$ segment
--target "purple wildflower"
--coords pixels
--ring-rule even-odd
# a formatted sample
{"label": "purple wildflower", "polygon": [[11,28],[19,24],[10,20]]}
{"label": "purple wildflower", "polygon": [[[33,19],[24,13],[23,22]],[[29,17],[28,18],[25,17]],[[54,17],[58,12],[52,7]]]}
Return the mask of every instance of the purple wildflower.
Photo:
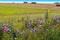
{"label": "purple wildflower", "polygon": [[30,32],[36,32],[36,29],[32,29],[31,27]]}
{"label": "purple wildflower", "polygon": [[19,33],[21,33],[23,35],[26,33],[24,31]]}
{"label": "purple wildflower", "polygon": [[3,29],[4,33],[5,32],[9,31],[7,29],[9,28],[5,27]]}
{"label": "purple wildflower", "polygon": [[24,35],[25,33],[25,31],[19,30],[17,30],[17,34],[18,32],[19,34]]}

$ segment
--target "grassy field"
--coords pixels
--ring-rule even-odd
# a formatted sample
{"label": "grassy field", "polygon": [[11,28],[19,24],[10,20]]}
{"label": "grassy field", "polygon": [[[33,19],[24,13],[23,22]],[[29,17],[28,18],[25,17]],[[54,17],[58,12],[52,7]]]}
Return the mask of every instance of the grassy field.
{"label": "grassy field", "polygon": [[43,14],[47,12],[47,10],[48,10],[50,14],[57,13],[59,14],[60,12],[60,10],[51,8],[52,7],[46,8],[41,8],[29,6],[21,6],[15,5],[17,6],[13,5],[14,6],[7,4],[0,4],[0,15],[21,15],[30,14],[34,14],[32,15],[37,14]]}
{"label": "grassy field", "polygon": [[[47,13],[47,9],[50,17],[54,14],[54,13],[58,15],[60,15],[60,9],[58,10],[57,8],[57,10],[50,7],[48,8],[43,8],[31,6],[27,6],[29,5],[25,6],[18,5],[12,4],[14,5],[10,4],[0,4],[0,21],[5,22],[6,22],[10,19],[15,19],[16,20],[20,19],[19,20],[23,17],[29,17],[33,18],[40,17],[44,18],[45,17],[45,13]],[[36,3],[35,5],[37,5]]]}
{"label": "grassy field", "polygon": [[[17,20],[21,20],[22,17],[27,18],[25,17],[36,18],[38,17],[39,19],[39,17],[44,18],[45,16],[45,12],[46,14],[48,9],[49,18],[50,17],[55,14],[58,15],[60,15],[60,9],[58,10],[59,9],[54,9],[50,7],[48,8],[43,8],[30,6],[26,5],[28,6],[15,5],[16,4],[11,5],[13,4],[0,4],[0,22],[7,22],[11,19],[14,19],[14,23],[16,23]],[[36,3],[36,5],[37,5],[37,4]],[[17,22],[17,24],[18,24],[18,23]]]}
{"label": "grassy field", "polygon": [[0,14],[3,15],[17,15],[24,14],[35,13],[35,12],[38,13],[44,13],[46,9],[37,8],[26,6],[28,7],[22,6],[11,6],[3,5],[5,6],[0,5]]}
{"label": "grassy field", "polygon": [[[47,13],[49,14],[47,16],[52,17],[55,14],[55,15],[60,15],[60,9],[55,9],[50,7],[49,8],[32,7],[32,6],[21,6],[21,5],[19,6],[17,5],[15,6],[15,5],[10,5],[10,4],[0,4],[0,29],[1,29],[1,22],[2,24],[6,24],[7,22],[8,26],[7,27],[9,27],[9,26],[12,27],[14,30],[11,29],[13,33],[13,34],[15,29],[18,30],[18,29],[22,29],[22,32],[27,32],[24,34],[24,33],[23,34],[17,33],[17,40],[60,40],[60,38],[59,38],[60,36],[58,36],[60,32],[59,28],[60,29],[59,25],[60,26],[60,23],[56,21],[57,19],[55,20],[55,19],[51,19],[50,20],[49,19],[48,20],[46,19],[46,21],[45,20],[42,20],[43,21],[42,27],[39,20],[39,22],[37,22],[34,20],[34,18],[38,18],[40,20],[40,16],[41,18],[45,19],[45,15]],[[2,38],[3,40],[13,40],[13,36],[15,37],[16,34],[14,35],[14,34],[11,35],[11,33],[9,35],[8,32],[5,33],[3,33],[3,37]],[[30,25],[30,27],[32,27],[31,24],[33,24],[34,25],[34,29],[33,30],[34,32],[30,32],[31,30],[30,28],[27,28],[27,26],[29,26]],[[29,19],[26,21],[24,19],[22,20],[22,18],[27,18],[28,17]],[[35,32],[34,30],[37,28],[38,31]],[[26,26],[26,24],[25,23],[29,24],[29,25]],[[29,24],[30,22],[33,22],[33,23]],[[4,26],[5,28],[6,26],[3,25],[2,27]],[[3,32],[0,31],[0,34]],[[41,28],[39,29],[39,25]],[[56,24],[55,24],[55,21],[56,21]],[[55,28],[55,26],[58,28]],[[11,23],[10,23],[11,20]],[[35,23],[37,23],[35,24]],[[54,25],[56,25],[54,26]],[[16,31],[15,32],[16,33]],[[54,36],[54,35],[56,35]],[[30,21],[31,20],[31,21]],[[28,21],[29,21],[29,22]],[[53,25],[52,25],[53,24]],[[57,26],[58,26],[58,27]],[[38,29],[39,29],[39,30]],[[41,31],[42,30],[42,31]],[[55,33],[56,33],[56,34]],[[52,35],[51,35],[52,34]],[[0,35],[1,36],[1,35]],[[27,35],[27,36],[26,36]],[[0,38],[1,38],[1,37]],[[12,39],[11,39],[12,38]]]}
{"label": "grassy field", "polygon": [[36,6],[36,8],[29,6],[24,7],[26,6],[14,6],[6,4],[0,4],[0,20],[2,21],[6,21],[10,19],[11,18],[12,19],[13,18],[17,19],[23,17],[28,17],[26,16],[33,17],[37,17],[41,16],[39,17],[43,16],[44,18],[44,12],[45,14],[47,9],[43,8],[37,8]]}
{"label": "grassy field", "polygon": [[58,13],[56,14],[60,15],[60,10],[58,10],[50,8],[41,8],[29,6],[19,6],[17,5],[16,7],[14,3],[14,5],[6,4],[0,4],[0,17],[1,15],[0,19],[3,18],[1,19],[5,18],[6,19],[5,17],[9,18],[10,17],[16,17],[14,18],[19,17],[23,17],[24,15],[24,17],[28,16],[33,17],[40,17],[38,16],[42,17],[40,16],[44,17],[44,15],[47,11],[48,10],[49,15],[51,15],[55,13]]}

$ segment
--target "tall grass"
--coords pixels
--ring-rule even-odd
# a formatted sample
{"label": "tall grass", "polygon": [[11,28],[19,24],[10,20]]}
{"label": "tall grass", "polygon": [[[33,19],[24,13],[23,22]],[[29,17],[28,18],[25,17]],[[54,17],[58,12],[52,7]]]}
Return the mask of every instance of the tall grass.
{"label": "tall grass", "polygon": [[[19,20],[11,19],[8,21],[7,22],[2,22],[0,23],[0,38],[1,40],[60,40],[60,17],[59,16],[55,16],[55,15],[53,17],[51,17],[51,19],[49,18],[49,16],[48,16],[48,12],[45,14],[45,18],[44,19],[40,17],[38,18],[38,17],[37,18],[33,18],[32,19],[30,17],[27,17],[25,18],[23,17],[23,18],[21,18],[21,20],[18,19]],[[19,24],[19,25],[18,24]],[[19,27],[18,27],[19,26]]]}

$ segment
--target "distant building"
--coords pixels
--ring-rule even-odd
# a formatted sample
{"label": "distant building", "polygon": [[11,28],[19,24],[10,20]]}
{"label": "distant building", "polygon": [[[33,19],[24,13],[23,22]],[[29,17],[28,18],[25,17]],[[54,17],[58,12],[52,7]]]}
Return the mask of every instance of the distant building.
{"label": "distant building", "polygon": [[31,4],[36,4],[36,2],[32,2]]}
{"label": "distant building", "polygon": [[25,2],[23,3],[27,3],[29,2]]}
{"label": "distant building", "polygon": [[60,8],[60,3],[58,2],[54,4],[56,4],[56,6],[59,6]]}

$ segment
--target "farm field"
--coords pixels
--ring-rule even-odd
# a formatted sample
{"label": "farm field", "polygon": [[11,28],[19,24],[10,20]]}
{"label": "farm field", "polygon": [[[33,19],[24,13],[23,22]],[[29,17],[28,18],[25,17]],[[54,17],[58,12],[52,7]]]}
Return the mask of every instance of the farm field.
{"label": "farm field", "polygon": [[31,4],[17,3],[0,3],[0,39],[3,40],[60,40],[59,36],[60,38],[60,7],[57,7],[56,4]]}
{"label": "farm field", "polygon": [[[5,18],[6,19],[5,17],[10,18],[10,17],[14,18],[15,17],[16,18],[16,17],[23,17],[24,16],[24,17],[30,16],[30,17],[39,17],[40,16],[41,17],[41,16],[44,17],[44,14],[47,12],[47,9],[49,14],[49,15],[53,15],[55,13],[55,14],[57,13],[57,15],[60,15],[60,8],[55,6],[55,4],[23,4],[23,3],[22,4],[19,4],[19,3],[16,4],[16,3],[14,4],[14,3],[11,3],[11,4],[8,3],[8,4],[6,3],[4,4],[4,3],[2,3],[0,4],[0,15],[1,16],[0,19],[4,19]],[[12,17],[13,16],[13,17]]]}

